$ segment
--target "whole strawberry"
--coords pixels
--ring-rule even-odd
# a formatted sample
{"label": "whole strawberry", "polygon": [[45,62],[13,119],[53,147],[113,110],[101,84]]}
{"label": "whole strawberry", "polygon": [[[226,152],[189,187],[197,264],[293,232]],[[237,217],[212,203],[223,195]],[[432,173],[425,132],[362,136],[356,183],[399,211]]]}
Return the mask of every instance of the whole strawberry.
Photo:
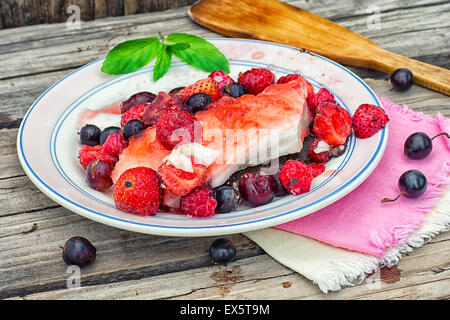
{"label": "whole strawberry", "polygon": [[352,126],[356,136],[361,139],[365,139],[373,136],[386,125],[389,121],[389,117],[382,108],[374,105],[366,104],[361,104],[358,108],[353,116],[352,121]]}
{"label": "whole strawberry", "polygon": [[[193,115],[185,111],[173,109],[166,109],[161,114],[156,124],[156,136],[159,141],[166,149],[171,150],[180,143],[189,143],[194,141],[196,137],[201,137],[201,128],[200,124]],[[198,128],[198,132],[194,131]]]}
{"label": "whole strawberry", "polygon": [[308,192],[310,191],[310,187],[313,179],[313,169],[304,163],[299,161],[293,160],[288,160],[282,168],[279,175],[280,180],[284,188],[294,195],[297,195]]}
{"label": "whole strawberry", "polygon": [[275,82],[275,76],[270,70],[262,68],[254,68],[239,75],[238,82],[243,85],[246,91],[251,94],[256,95],[260,93],[267,87]]}
{"label": "whole strawberry", "polygon": [[120,177],[114,186],[113,195],[116,206],[119,210],[134,214],[141,216],[145,216],[154,215],[159,207],[162,200],[163,193],[160,185],[160,181],[156,172],[150,168],[144,167],[137,167],[129,169],[122,173]]}
{"label": "whole strawberry", "polygon": [[217,206],[217,202],[214,197],[212,191],[208,187],[204,186],[194,190],[189,194],[185,196],[181,199],[181,210],[184,214],[193,216],[198,217],[209,217],[215,215],[215,210]]}
{"label": "whole strawberry", "polygon": [[218,85],[212,78],[209,77],[204,79],[200,80],[178,92],[178,95],[186,101],[189,97],[197,93],[205,93],[209,95],[212,99],[214,101],[218,99],[221,92]]}

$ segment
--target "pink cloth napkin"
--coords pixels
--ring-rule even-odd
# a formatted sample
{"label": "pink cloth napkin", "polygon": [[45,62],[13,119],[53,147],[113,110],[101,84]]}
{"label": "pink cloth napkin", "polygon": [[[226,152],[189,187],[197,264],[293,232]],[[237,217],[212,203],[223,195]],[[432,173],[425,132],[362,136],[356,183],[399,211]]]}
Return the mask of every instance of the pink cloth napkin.
{"label": "pink cloth napkin", "polygon": [[[400,107],[382,96],[380,99],[390,119],[388,144],[383,157],[374,172],[359,186],[352,192],[343,198],[329,206],[315,213],[275,227],[315,239],[331,245],[380,257],[385,255],[387,248],[402,244],[413,231],[419,228],[424,219],[424,214],[428,212],[434,207],[443,191],[444,185],[448,183],[447,177],[450,173],[450,143],[444,135],[433,140],[433,149],[430,155],[422,160],[411,160],[403,155],[403,146],[406,139],[410,134],[420,131],[427,133],[431,137],[442,132],[450,133],[450,119],[438,114],[435,118],[421,113],[414,112],[406,106]],[[398,179],[402,173],[411,169],[417,169],[426,175],[428,182],[428,187],[426,193],[418,199],[408,199],[403,197],[395,202],[381,203],[381,199],[388,197],[392,198],[399,194]]]}

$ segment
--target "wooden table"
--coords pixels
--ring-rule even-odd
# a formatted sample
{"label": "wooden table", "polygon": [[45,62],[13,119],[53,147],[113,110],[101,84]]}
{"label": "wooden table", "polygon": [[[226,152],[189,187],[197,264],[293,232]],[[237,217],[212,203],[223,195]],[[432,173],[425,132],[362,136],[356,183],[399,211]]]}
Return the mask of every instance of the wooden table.
{"label": "wooden table", "polygon": [[[23,116],[35,99],[50,85],[73,70],[104,55],[116,44],[127,39],[176,32],[186,32],[205,37],[219,36],[193,23],[187,15],[187,7],[156,13],[104,19],[83,23],[80,30],[68,30],[65,24],[41,25],[1,30],[0,37],[0,297],[24,299],[139,299],[339,299],[450,298],[450,233],[441,234],[423,247],[404,257],[398,265],[401,275],[398,281],[380,281],[380,286],[368,286],[364,283],[326,295],[307,279],[276,262],[256,245],[242,235],[233,235],[232,239],[238,248],[237,261],[225,267],[211,265],[207,251],[213,238],[179,238],[145,235],[115,229],[86,219],[59,206],[34,187],[20,166],[16,153],[16,135]],[[450,69],[450,2],[437,0],[403,1],[382,0],[375,1],[354,1],[311,0],[289,2],[339,23],[398,53]],[[400,104],[405,103],[415,110],[434,115],[438,112],[450,117],[450,98],[418,86],[404,93],[392,93],[385,74],[368,70],[351,68],[377,92]],[[66,289],[67,267],[62,260],[60,246],[69,238],[76,235],[87,237],[97,248],[97,261],[92,265],[82,269],[81,290]],[[381,10],[381,29],[369,28],[367,22],[373,8]],[[38,226],[36,230],[27,233],[34,225]]]}

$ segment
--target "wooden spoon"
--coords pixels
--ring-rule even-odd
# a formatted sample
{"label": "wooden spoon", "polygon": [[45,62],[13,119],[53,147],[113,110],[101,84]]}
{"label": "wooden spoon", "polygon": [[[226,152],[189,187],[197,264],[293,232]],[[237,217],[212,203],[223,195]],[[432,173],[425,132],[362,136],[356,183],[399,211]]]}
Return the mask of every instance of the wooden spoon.
{"label": "wooden spoon", "polygon": [[432,65],[402,56],[385,50],[373,42],[364,37],[326,19],[291,5],[275,0],[200,0],[190,7],[189,13],[192,19],[198,23],[219,33],[232,37],[251,38],[281,43],[314,52],[327,57],[343,64],[374,69],[390,74],[398,68],[409,68],[413,73],[415,83],[450,96],[450,70]]}

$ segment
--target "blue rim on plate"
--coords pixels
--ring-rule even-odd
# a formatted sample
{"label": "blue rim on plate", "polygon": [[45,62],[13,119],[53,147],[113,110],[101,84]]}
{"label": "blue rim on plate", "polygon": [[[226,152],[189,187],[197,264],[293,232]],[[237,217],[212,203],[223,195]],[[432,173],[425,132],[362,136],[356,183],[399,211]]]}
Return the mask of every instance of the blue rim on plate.
{"label": "blue rim on plate", "polygon": [[[35,185],[45,192],[50,198],[74,211],[97,221],[115,220],[114,226],[128,230],[127,224],[138,226],[140,230],[133,231],[165,235],[164,229],[178,229],[187,231],[186,236],[195,236],[197,230],[216,228],[223,229],[223,234],[227,233],[226,228],[235,227],[233,232],[244,232],[250,224],[257,224],[282,217],[308,208],[317,204],[322,204],[321,208],[335,201],[355,188],[371,173],[378,163],[385,149],[388,133],[388,127],[383,128],[377,148],[369,162],[351,179],[332,192],[317,200],[299,207],[293,210],[276,215],[255,220],[232,224],[208,226],[168,226],[132,221],[110,216],[83,206],[65,197],[45,183],[34,171],[26,157],[23,147],[23,133],[29,117],[38,103],[50,91],[67,78],[89,66],[105,59],[101,58],[85,65],[62,78],[50,87],[35,101],[26,114],[20,126],[17,141],[18,152],[20,161],[25,171]],[[81,97],[85,97],[100,88],[99,90],[116,81],[121,81],[126,78],[117,79],[114,78],[90,90],[79,98],[63,112],[52,129],[50,151],[53,164],[61,176],[71,185],[86,195],[86,193],[73,182],[64,171],[59,162],[55,150],[55,143],[59,129],[70,112],[76,109],[76,102],[80,103]],[[329,59],[313,53],[307,53],[334,65],[343,70],[357,80],[370,94],[381,108],[381,103],[373,91],[355,74],[339,64]],[[343,168],[352,155],[356,145],[356,140],[353,133],[349,142],[349,146],[344,159],[337,170],[311,192],[315,190],[328,182]],[[232,41],[253,42],[286,48],[298,51],[296,48],[280,44],[256,40],[225,38],[216,38],[207,40],[220,41]],[[262,66],[267,65],[259,62],[234,60],[230,64],[253,66],[258,65]],[[281,73],[300,73],[293,70],[274,66],[270,67]],[[151,72],[152,67],[147,67],[128,76],[132,77],[139,73]],[[306,77],[316,88],[324,86],[313,79]],[[303,194],[292,198],[292,202],[307,195]],[[173,63],[173,65],[185,66],[183,62]],[[349,111],[348,107],[340,100],[339,102]],[[87,215],[79,211],[85,211],[94,215]],[[99,199],[93,199],[109,206]],[[273,206],[266,210],[274,210]],[[339,195],[345,190],[345,194]],[[336,94],[332,92],[338,98]]]}

